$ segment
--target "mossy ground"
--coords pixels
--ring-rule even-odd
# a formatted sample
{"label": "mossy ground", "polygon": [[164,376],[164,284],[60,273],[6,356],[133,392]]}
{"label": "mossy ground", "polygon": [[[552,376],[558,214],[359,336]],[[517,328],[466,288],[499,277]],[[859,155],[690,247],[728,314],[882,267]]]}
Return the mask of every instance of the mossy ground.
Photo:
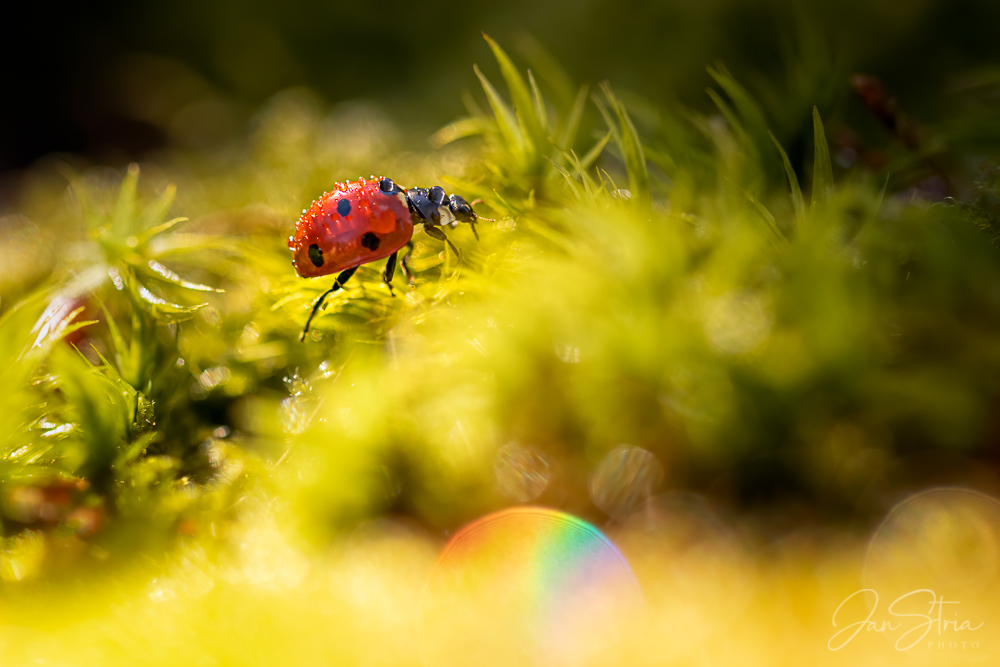
{"label": "mossy ground", "polygon": [[[329,112],[307,91],[291,90],[269,100],[241,140],[213,153],[171,152],[122,172],[52,159],[26,177],[20,214],[5,218],[0,311],[0,515],[3,531],[0,655],[5,664],[140,664],[413,663],[414,614],[424,578],[444,535],[477,516],[527,499],[582,516],[618,539],[647,590],[652,611],[616,644],[592,649],[593,664],[679,662],[837,664],[826,644],[832,610],[856,589],[866,536],[893,504],[914,489],[953,483],[995,493],[1000,306],[995,120],[990,76],[968,89],[965,116],[922,129],[918,143],[897,123],[875,147],[829,140],[831,126],[843,137],[849,115],[809,114],[811,89],[750,93],[721,66],[710,68],[714,113],[625,104],[608,85],[547,97],[541,93],[566,77],[540,66],[527,75],[491,40],[506,94],[477,69],[485,96],[435,136],[437,149],[402,153],[392,124],[377,113]],[[406,186],[441,184],[481,203],[480,242],[464,227],[450,232],[461,259],[418,231],[410,286],[398,279],[395,298],[380,283],[381,266],[364,266],[318,317],[305,344],[297,338],[311,303],[331,282],[296,278],[284,243],[300,210],[332,184],[377,170]],[[645,464],[594,480],[602,459],[623,443],[652,454]],[[800,129],[772,133],[774,117],[801,110]],[[867,647],[876,665],[894,653],[874,643]]]}

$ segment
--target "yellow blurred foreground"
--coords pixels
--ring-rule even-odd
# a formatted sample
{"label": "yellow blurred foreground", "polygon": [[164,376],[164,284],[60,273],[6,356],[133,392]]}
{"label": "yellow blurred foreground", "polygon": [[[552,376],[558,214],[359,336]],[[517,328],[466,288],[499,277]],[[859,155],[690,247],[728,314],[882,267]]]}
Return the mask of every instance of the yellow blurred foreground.
{"label": "yellow blurred foreground", "polygon": [[[28,597],[9,597],[0,603],[0,665],[333,665],[487,665],[930,665],[997,664],[1000,621],[1000,504],[990,497],[964,489],[939,487],[916,494],[897,506],[866,541],[817,530],[766,542],[711,511],[704,499],[684,494],[660,495],[624,521],[604,527],[609,541],[588,524],[552,510],[513,510],[477,522],[455,537],[439,559],[443,545],[407,522],[384,518],[364,524],[332,550],[319,554],[284,528],[283,508],[264,503],[245,514],[257,518],[232,529],[221,552],[211,556],[195,540],[167,558],[168,570],[151,563],[48,590],[38,583]],[[2,563],[4,578],[16,577],[10,552]]]}

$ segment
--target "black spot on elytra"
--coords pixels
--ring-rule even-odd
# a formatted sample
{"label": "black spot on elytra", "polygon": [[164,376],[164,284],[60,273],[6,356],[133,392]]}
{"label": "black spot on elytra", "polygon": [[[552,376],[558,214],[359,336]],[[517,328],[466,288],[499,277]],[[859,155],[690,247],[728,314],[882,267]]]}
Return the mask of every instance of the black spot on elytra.
{"label": "black spot on elytra", "polygon": [[347,216],[351,210],[351,206],[350,202],[346,199],[339,199],[337,206],[337,211],[339,215],[343,216]]}
{"label": "black spot on elytra", "polygon": [[361,244],[366,248],[373,251],[378,249],[380,244],[380,240],[378,236],[372,232],[366,232],[361,239]]}
{"label": "black spot on elytra", "polygon": [[317,244],[310,244],[308,251],[309,258],[316,267],[321,267],[324,262],[322,251]]}

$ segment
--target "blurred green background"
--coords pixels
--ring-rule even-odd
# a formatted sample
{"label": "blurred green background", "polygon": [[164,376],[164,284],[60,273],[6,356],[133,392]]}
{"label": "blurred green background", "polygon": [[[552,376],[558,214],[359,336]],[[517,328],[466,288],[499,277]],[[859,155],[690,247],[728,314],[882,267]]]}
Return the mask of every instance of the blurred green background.
{"label": "blurred green background", "polygon": [[[990,246],[997,236],[994,158],[1000,146],[996,99],[1000,45],[991,33],[1000,11],[992,2],[697,3],[433,4],[109,3],[96,8],[70,5],[48,20],[10,40],[2,154],[7,266],[0,282],[3,312],[34,291],[59,285],[97,321],[103,306],[87,301],[87,277],[103,262],[148,281],[188,286],[159,261],[187,262],[196,279],[228,290],[208,310],[189,300],[152,308],[153,321],[132,323],[153,348],[124,355],[117,372],[133,390],[161,405],[177,405],[178,420],[161,421],[161,453],[180,459],[178,476],[206,481],[205,456],[195,444],[216,426],[239,435],[246,402],[286,390],[323,360],[346,364],[352,336],[377,349],[391,345],[398,326],[463,284],[444,279],[454,267],[423,245],[425,267],[449,288],[404,304],[365,297],[344,303],[336,345],[289,346],[280,311],[295,321],[319,281],[295,283],[281,245],[298,210],[338,180],[380,171],[406,183],[442,183],[486,200],[500,233],[515,228],[546,257],[557,247],[570,270],[604,271],[600,261],[577,258],[572,229],[586,229],[593,179],[624,182],[657,213],[691,227],[672,240],[676,273],[645,306],[654,317],[686,281],[702,282],[715,270],[706,255],[736,253],[699,306],[707,318],[704,331],[651,327],[648,364],[714,349],[709,376],[692,369],[615,386],[645,406],[614,427],[676,466],[668,472],[679,483],[715,493],[736,505],[794,501],[837,518],[877,513],[888,500],[854,477],[875,456],[895,488],[928,471],[960,477],[992,451],[994,388],[943,342],[950,335],[915,316],[905,287],[954,317],[955,336],[987,355],[991,347],[972,334],[992,321]],[[566,424],[527,409],[490,447],[526,438],[560,441],[553,454],[581,466],[617,444],[610,433],[600,442],[572,416]],[[799,344],[803,376],[789,387],[725,351],[744,344],[712,337],[747,318],[776,349]],[[859,267],[899,264],[859,280],[829,257],[815,258],[800,205],[788,198],[787,168],[813,199],[808,217],[827,220]],[[529,66],[550,107],[530,114],[510,87],[521,128],[511,135],[495,100],[483,96],[473,62],[496,84]],[[395,501],[404,513],[447,525],[481,510],[421,506],[421,464],[389,448],[386,470],[416,480]],[[788,265],[772,266],[734,222],[762,212],[779,239],[799,244]],[[229,333],[209,345],[186,343],[183,324],[173,353],[155,323],[204,318]],[[511,252],[501,235],[485,240],[462,279],[488,284],[492,264]],[[175,209],[190,217],[179,242],[162,242],[138,232]],[[587,313],[605,297],[629,303],[633,290],[609,273],[578,306]],[[567,477],[564,501],[593,517],[584,469]],[[507,394],[548,396],[547,384],[526,375],[494,396],[501,414]],[[885,348],[880,336],[916,317],[927,334]],[[802,470],[821,470],[831,456],[855,471],[828,487]],[[829,142],[828,203],[815,186],[819,135]],[[639,245],[664,242],[632,212],[620,223]],[[497,37],[518,64],[499,69],[479,29]],[[969,246],[938,245],[934,225],[956,225]],[[163,384],[149,379],[174,356],[190,366]],[[689,390],[698,405],[718,399],[713,418],[669,396]],[[133,159],[145,162],[142,182],[132,170],[119,196],[120,168]],[[237,349],[246,335],[266,342],[253,362]],[[926,450],[934,461],[893,468],[888,462]],[[109,357],[118,343],[97,325],[97,350]],[[656,256],[632,268],[657,284]],[[610,329],[605,372],[613,375],[617,331]],[[940,263],[923,293],[919,262]],[[825,327],[853,343],[809,339]],[[603,171],[573,169],[568,149]],[[128,321],[130,308],[110,302],[107,313]],[[181,401],[185,381],[190,374],[202,387]],[[629,153],[632,133],[645,150],[645,161]],[[159,197],[144,218],[130,208]],[[864,369],[888,373],[891,379],[871,380]],[[784,166],[768,133],[788,152]],[[784,316],[794,335],[776,336]],[[966,216],[981,238],[953,220]],[[893,223],[872,228],[871,221],[887,214]],[[594,229],[586,244],[612,230]],[[483,291],[484,304],[502,297]]]}
{"label": "blurred green background", "polygon": [[949,2],[945,0],[810,2],[716,0],[694,3],[665,1],[622,4],[606,1],[472,3],[443,1],[414,4],[392,0],[378,4],[300,0],[286,4],[255,0],[244,2],[61,3],[58,9],[39,5],[22,7],[3,46],[5,104],[0,109],[0,170],[24,167],[42,155],[63,150],[90,155],[99,163],[121,163],[174,143],[204,147],[231,139],[266,98],[289,86],[309,86],[330,103],[358,99],[376,101],[414,143],[463,110],[458,92],[477,89],[469,64],[489,60],[478,33],[484,29],[514,52],[536,54],[541,46],[563,67],[573,82],[612,80],[616,86],[660,105],[678,101],[707,109],[705,66],[721,58],[742,81],[775,83],[799,75],[791,84],[813,87],[813,102],[825,104],[844,96],[844,78],[855,70],[879,75],[907,109],[930,121],[944,117],[950,105],[945,91],[960,82],[955,78],[1000,57],[994,30],[1000,19],[997,3],[984,0]]}

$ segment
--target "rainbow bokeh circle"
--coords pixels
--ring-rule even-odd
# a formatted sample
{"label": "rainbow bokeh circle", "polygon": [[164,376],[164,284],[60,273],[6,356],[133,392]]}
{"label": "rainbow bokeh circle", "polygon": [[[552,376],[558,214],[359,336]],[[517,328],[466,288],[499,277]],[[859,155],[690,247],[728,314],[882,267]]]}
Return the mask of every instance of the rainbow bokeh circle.
{"label": "rainbow bokeh circle", "polygon": [[641,608],[641,591],[625,557],[598,529],[580,519],[560,511],[536,507],[517,507],[490,514],[464,527],[453,536],[441,554],[429,581],[420,619],[421,642],[425,660],[430,665],[496,665],[570,664],[608,649],[616,640],[623,625]]}

